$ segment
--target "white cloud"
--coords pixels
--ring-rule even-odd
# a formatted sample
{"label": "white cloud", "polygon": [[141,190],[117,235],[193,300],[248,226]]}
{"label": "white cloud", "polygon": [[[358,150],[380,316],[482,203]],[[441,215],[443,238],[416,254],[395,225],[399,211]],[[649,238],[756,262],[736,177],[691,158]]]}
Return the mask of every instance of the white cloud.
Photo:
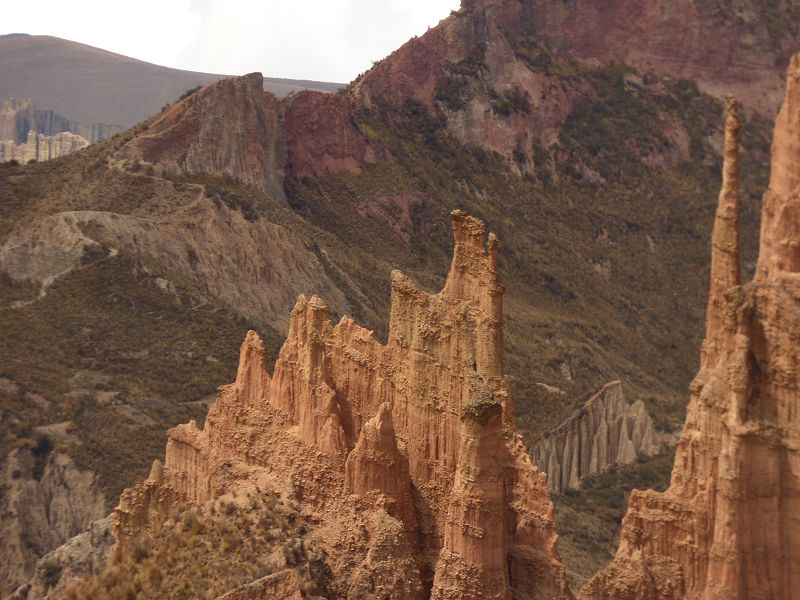
{"label": "white cloud", "polygon": [[0,33],[22,32],[53,35],[85,43],[159,64],[186,69],[235,75],[258,70],[269,76],[313,79],[346,82],[415,35],[422,33],[460,5],[459,0],[138,0],[135,4],[94,0],[38,0],[34,17],[30,8],[17,0],[0,0],[0,12],[3,16]]}

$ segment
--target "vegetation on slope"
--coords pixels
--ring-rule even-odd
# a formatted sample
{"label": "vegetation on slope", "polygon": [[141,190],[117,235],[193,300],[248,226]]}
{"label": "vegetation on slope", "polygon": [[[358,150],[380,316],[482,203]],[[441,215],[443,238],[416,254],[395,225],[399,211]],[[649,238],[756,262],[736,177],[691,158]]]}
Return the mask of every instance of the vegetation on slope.
{"label": "vegetation on slope", "polygon": [[176,513],[135,542],[131,549],[88,580],[68,588],[62,596],[65,600],[80,600],[96,598],[115,600],[168,598],[178,600],[203,599],[211,600],[239,586],[286,568],[296,569],[300,575],[301,589],[305,597],[328,597],[330,572],[324,556],[307,536],[308,529],[289,507],[279,503],[276,497],[260,493],[241,497],[222,497],[211,505],[200,507],[180,506]]}

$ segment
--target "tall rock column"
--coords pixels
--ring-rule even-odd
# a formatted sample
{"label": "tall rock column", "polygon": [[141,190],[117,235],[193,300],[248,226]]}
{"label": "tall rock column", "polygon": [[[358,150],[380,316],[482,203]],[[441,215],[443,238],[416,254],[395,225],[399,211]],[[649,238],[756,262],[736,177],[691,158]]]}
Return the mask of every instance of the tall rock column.
{"label": "tall rock column", "polygon": [[738,287],[735,203],[731,185],[735,159],[732,114],[729,110],[726,144],[725,177],[713,235],[712,270],[707,333],[700,370],[692,383],[685,428],[677,449],[671,484],[665,493],[633,491],[623,523],[619,549],[613,562],[588,582],[580,594],[585,600],[795,600],[800,597],[800,279],[796,252],[800,244],[800,216],[797,191],[800,184],[800,57],[793,58],[789,71],[786,98],[777,121],[773,146],[773,176],[763,204],[761,251],[755,282]]}
{"label": "tall rock column", "polygon": [[715,331],[719,329],[725,304],[724,294],[729,289],[740,284],[739,235],[739,214],[738,207],[740,186],[739,181],[739,129],[738,106],[734,98],[729,98],[726,111],[722,185],[712,235],[712,249],[709,298],[707,307],[706,336],[707,343],[713,341]]}
{"label": "tall rock column", "polygon": [[800,272],[800,198],[796,193],[800,187],[800,53],[792,58],[788,69],[785,98],[776,121],[772,147],[770,185],[763,199],[761,229],[761,237],[756,280],[761,281],[775,278],[779,272]]}
{"label": "tall rock column", "polygon": [[505,492],[504,473],[510,459],[504,442],[502,424],[502,407],[482,381],[475,375],[470,383],[473,400],[464,406],[462,414],[462,432],[458,466],[448,508],[444,533],[444,543],[437,566],[431,599],[444,600],[457,597],[463,600],[511,600],[511,594],[507,567],[508,533],[505,518]]}

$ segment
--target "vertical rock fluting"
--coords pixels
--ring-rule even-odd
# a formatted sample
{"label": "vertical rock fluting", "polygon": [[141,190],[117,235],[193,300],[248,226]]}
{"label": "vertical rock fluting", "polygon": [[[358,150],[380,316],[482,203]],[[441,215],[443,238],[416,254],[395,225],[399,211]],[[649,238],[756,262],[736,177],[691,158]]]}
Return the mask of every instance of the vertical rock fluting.
{"label": "vertical rock fluting", "polygon": [[294,501],[319,526],[312,531],[316,543],[327,552],[340,597],[356,598],[367,589],[397,599],[440,598],[472,598],[565,599],[571,597],[566,585],[544,474],[533,467],[517,430],[503,372],[502,333],[502,286],[497,277],[497,240],[490,234],[486,248],[484,223],[455,210],[451,218],[456,243],[450,273],[442,293],[426,294],[399,272],[392,273],[392,303],[389,340],[385,346],[346,316],[335,326],[329,321],[327,305],[317,297],[299,299],[292,313],[288,336],[269,378],[259,337],[251,331],[243,344],[236,383],[222,388],[202,431],[190,423],[170,431],[162,482],[149,481],[125,492],[119,508],[117,534],[123,544],[160,514],[160,499],[173,495],[202,503],[256,478]]}
{"label": "vertical rock fluting", "polygon": [[795,273],[794,250],[799,242],[797,213],[800,118],[800,88],[797,84],[800,59],[796,56],[791,63],[785,101],[775,128],[772,178],[763,205],[761,252],[755,281],[723,290],[723,282],[738,280],[736,237],[735,178],[735,112],[729,109],[726,134],[725,179],[713,235],[709,323],[700,369],[693,382],[684,432],[677,448],[671,484],[665,493],[633,491],[623,523],[619,550],[613,562],[588,582],[581,592],[582,599],[658,600],[786,600],[800,598],[800,415],[798,411],[800,360],[800,279]]}
{"label": "vertical rock fluting", "polygon": [[772,147],[770,185],[763,199],[760,247],[756,278],[758,282],[773,280],[782,272],[794,273],[800,271],[800,198],[797,194],[800,183],[800,53],[792,58],[788,69],[785,99],[777,117]]}
{"label": "vertical rock fluting", "polygon": [[580,479],[587,475],[599,473],[616,464],[629,464],[641,456],[655,454],[659,448],[652,419],[641,399],[630,405],[625,398],[620,381],[614,381],[605,385],[591,397],[565,421],[546,435],[533,450],[533,461],[547,473],[549,489],[558,493],[579,487]]}

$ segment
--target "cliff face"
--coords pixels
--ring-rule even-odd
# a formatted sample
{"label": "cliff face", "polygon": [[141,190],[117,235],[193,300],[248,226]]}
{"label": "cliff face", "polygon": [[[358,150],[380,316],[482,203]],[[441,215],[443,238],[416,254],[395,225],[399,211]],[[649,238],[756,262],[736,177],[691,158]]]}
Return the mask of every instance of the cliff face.
{"label": "cliff face", "polygon": [[641,400],[631,404],[624,398],[621,382],[615,381],[606,385],[589,399],[566,421],[545,435],[545,437],[533,450],[533,461],[547,473],[549,489],[558,493],[579,487],[580,479],[587,475],[599,473],[616,464],[627,464],[635,461],[637,457],[656,453],[659,449],[652,420]]}
{"label": "cliff face", "polygon": [[0,142],[7,142],[12,141],[18,144],[22,144],[26,142],[29,130],[35,129],[35,110],[32,101],[28,99],[24,100],[19,100],[10,98],[5,101],[0,109]]}
{"label": "cliff face", "polygon": [[283,198],[283,168],[285,161],[285,144],[279,121],[276,97],[263,91],[263,77],[257,72],[245,76],[222,80],[198,91],[179,101],[149,121],[146,130],[131,141],[117,154],[118,158],[158,163],[176,172],[227,174],[269,192],[276,198]]}
{"label": "cliff face", "polygon": [[[524,3],[532,32],[558,55],[584,61],[617,62],[697,81],[702,90],[717,96],[732,92],[750,108],[761,110],[771,116],[777,111],[782,95],[782,70],[798,46],[797,31],[793,29],[797,8],[793,3],[767,3],[751,0],[732,3],[705,2],[700,0],[589,0],[578,2],[550,2],[546,0],[529,0]],[[489,7],[496,3],[491,0],[476,0],[473,4]],[[506,21],[509,27],[515,27],[513,21]]]}
{"label": "cliff face", "polygon": [[106,511],[105,500],[91,472],[79,470],[67,455],[57,452],[46,454],[41,450],[20,449],[13,452],[4,460],[1,483],[4,489],[0,503],[0,554],[4,557],[0,570],[0,596],[5,597],[18,586],[27,582],[34,574],[38,559],[76,535],[87,530],[92,522],[102,517]]}
{"label": "cliff face", "polygon": [[222,388],[202,431],[193,423],[170,430],[164,469],[156,468],[148,481],[124,493],[117,509],[116,533],[120,551],[178,498],[203,503],[248,482],[268,480],[283,496],[293,499],[310,521],[319,525],[310,533],[328,556],[339,596],[355,598],[366,589],[379,590],[393,598],[569,598],[544,477],[531,463],[518,433],[503,371],[502,338],[502,294],[496,267],[497,242],[491,234],[486,252],[483,223],[456,211],[451,218],[457,245],[444,291],[434,296],[420,290],[400,272],[393,273],[389,343],[385,346],[347,317],[334,326],[329,319],[327,306],[319,297],[300,298],[292,313],[288,336],[270,377],[260,338],[251,331],[242,346],[236,383]]}
{"label": "cliff face", "polygon": [[[46,160],[50,158],[54,158],[81,148],[85,145],[105,139],[123,130],[122,126],[97,123],[86,125],[66,118],[50,110],[37,110],[30,99],[19,100],[14,98],[7,98],[0,109],[0,161],[15,159],[22,161],[26,159]],[[82,137],[85,144],[71,148],[64,144],[64,140],[77,140]],[[51,146],[63,146],[48,151],[47,144]],[[36,154],[36,144],[42,146],[42,150]],[[31,140],[31,132],[37,134]],[[68,136],[58,134],[73,134]]]}
{"label": "cliff face", "polygon": [[713,233],[711,287],[708,314],[708,329],[701,355],[701,368],[693,382],[684,433],[677,448],[670,489],[663,493],[634,491],[624,520],[619,550],[614,561],[587,584],[580,595],[587,599],[745,599],[768,600],[796,598],[800,587],[800,481],[799,423],[797,414],[800,316],[800,281],[794,256],[798,243],[798,153],[795,141],[800,133],[798,110],[800,57],[796,56],[790,65],[785,99],[774,132],[772,177],[763,202],[761,249],[755,281],[739,286],[738,258],[737,177],[738,126],[734,104],[730,106],[726,125],[724,181]]}

